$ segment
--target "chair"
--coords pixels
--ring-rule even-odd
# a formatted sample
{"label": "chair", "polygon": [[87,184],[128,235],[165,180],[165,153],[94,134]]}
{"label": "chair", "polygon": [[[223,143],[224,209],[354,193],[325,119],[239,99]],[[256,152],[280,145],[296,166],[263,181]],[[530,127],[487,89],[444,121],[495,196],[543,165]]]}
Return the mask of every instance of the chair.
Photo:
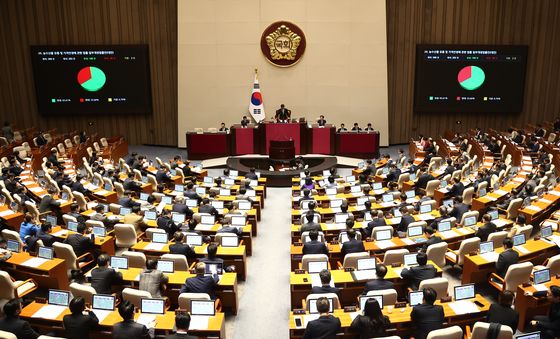
{"label": "chair", "polygon": [[371,237],[374,238],[376,232],[381,231],[388,231],[394,232],[394,230],[393,226],[375,226],[374,228],[373,226]]}
{"label": "chair", "polygon": [[425,196],[429,197],[433,197],[434,195],[435,190],[439,188],[441,183],[440,180],[434,179],[436,180],[430,180],[427,184],[425,192]]}
{"label": "chair", "polygon": [[494,248],[498,248],[502,246],[503,244],[503,240],[507,237],[508,233],[507,231],[499,231],[497,232],[491,233],[488,237],[488,241],[492,241],[493,242],[493,246]]}
{"label": "chair", "polygon": [[151,174],[149,174],[147,175],[148,183],[152,186],[152,190],[154,191],[157,191],[157,187],[158,183],[155,176]]}
{"label": "chair", "polygon": [[474,189],[473,187],[469,187],[465,189],[464,189],[462,197],[465,204],[470,206],[472,204],[472,200],[474,193]]}
{"label": "chair", "polygon": [[178,304],[180,309],[185,310],[190,313],[191,307],[191,300],[211,300],[210,296],[206,293],[181,293],[178,298]]}
{"label": "chair", "polygon": [[408,173],[402,173],[404,174],[400,174],[398,179],[397,182],[398,188],[399,190],[402,189],[403,183],[406,182],[410,181],[410,174]]}
{"label": "chair", "polygon": [[[321,242],[325,242],[325,237],[323,232],[318,232],[318,238],[317,240]],[[309,231],[306,231],[301,233],[301,243],[305,243],[304,242],[305,237],[309,235]]]}
{"label": "chair", "polygon": [[[306,215],[302,215],[300,218],[300,225],[302,225],[306,223],[307,222]],[[315,221],[318,223],[321,223],[321,215],[317,213],[315,213],[314,216],[314,220],[317,219],[319,219]]]}
{"label": "chair", "polygon": [[93,226],[99,227],[103,227],[104,229],[105,225],[104,226],[103,222],[97,220],[93,220],[89,219],[91,220],[86,220],[85,224],[89,227],[95,227]]}
{"label": "chair", "polygon": [[[490,325],[489,323],[479,321],[474,324],[474,326],[471,334],[469,325],[466,328],[466,339],[487,338],[488,332]],[[513,339],[513,333],[512,329],[508,326],[501,326],[498,334],[496,339]]]}
{"label": "chair", "polygon": [[511,200],[506,210],[506,218],[510,220],[514,220],[518,215],[518,211],[521,206],[523,202],[523,199],[519,198],[518,198]]}
{"label": "chair", "polygon": [[454,264],[461,266],[463,265],[465,255],[469,253],[478,251],[480,244],[480,237],[474,237],[472,238],[466,239],[462,241],[458,250],[456,251],[449,250],[446,254],[446,260]]}
{"label": "chair", "polygon": [[69,222],[77,222],[77,219],[73,216],[71,216],[67,214],[63,214],[62,217],[65,224],[67,227]]}
{"label": "chair", "polygon": [[308,266],[310,262],[324,262],[328,263],[328,256],[324,254],[305,254],[307,255],[303,255],[302,260],[301,267],[303,270],[308,271]]}
{"label": "chair", "polygon": [[24,244],[18,232],[11,230],[7,229],[3,229],[1,233],[4,240],[13,240],[18,242],[20,246],[20,249],[23,249],[24,245]]}
{"label": "chair", "polygon": [[543,265],[538,265],[534,267],[534,271],[539,270],[546,268],[550,269],[550,275],[553,276],[560,273],[560,254],[559,254],[552,257],[546,259]]}
{"label": "chair", "polygon": [[463,332],[460,326],[454,326],[450,327],[432,331],[428,334],[427,339],[462,339],[463,337]]}
{"label": "chair", "polygon": [[357,269],[357,263],[358,259],[369,259],[370,257],[369,252],[360,252],[356,253],[349,253],[345,255],[342,266],[344,268],[352,268]]}
{"label": "chair", "polygon": [[387,266],[398,263],[403,263],[404,261],[404,255],[410,253],[408,249],[397,249],[393,250],[389,250],[385,252],[383,260],[383,264]]}
{"label": "chair", "polygon": [[157,228],[151,227],[150,227],[145,230],[145,238],[151,240],[153,236],[151,236],[155,233],[160,233],[165,234],[166,232],[165,230]]}
{"label": "chair", "polygon": [[133,246],[133,245],[137,243],[137,234],[135,228],[132,224],[123,224],[119,223],[114,226],[114,233],[116,244],[115,242],[116,247],[121,248],[129,248]]}
{"label": "chair", "polygon": [[477,221],[479,218],[479,212],[477,211],[470,211],[465,213],[464,213],[461,218],[460,224],[463,225],[466,218],[475,216]]}
{"label": "chair", "polygon": [[68,149],[74,148],[73,147],[73,145],[70,139],[65,139],[64,142],[65,147]]}
{"label": "chair", "polygon": [[174,263],[174,270],[177,271],[188,271],[189,267],[188,262],[185,256],[181,254],[164,254],[161,256],[161,260],[166,260],[173,261]]}
{"label": "chair", "polygon": [[442,241],[442,242],[430,245],[428,247],[426,252],[428,260],[430,260],[436,265],[441,268],[445,267],[446,262],[445,255],[447,251],[448,247],[447,243]]}
{"label": "chair", "polygon": [[36,206],[37,205],[29,201],[25,201],[25,206],[28,212],[32,214],[34,218],[36,218],[38,219],[41,214]]}
{"label": "chair", "polygon": [[420,282],[419,286],[419,290],[430,287],[434,289],[437,293],[438,298],[445,297],[449,296],[448,295],[448,291],[449,283],[447,279],[448,278],[438,277],[437,278],[427,279]]}
{"label": "chair", "polygon": [[110,203],[109,206],[109,211],[114,214],[117,215],[121,214],[120,213],[120,209],[122,206],[118,204],[112,203]]}
{"label": "chair", "polygon": [[553,143],[555,140],[557,135],[555,134],[557,133],[553,133],[551,132],[548,137],[548,142]]}
{"label": "chair", "polygon": [[125,251],[121,253],[121,256],[128,258],[128,266],[130,267],[144,269],[146,266],[146,260],[147,260],[145,255],[143,252]]}
{"label": "chair", "polygon": [[386,289],[384,290],[378,290],[370,291],[366,294],[369,295],[382,295],[383,297],[383,305],[395,305],[397,301],[398,295],[396,290],[394,289]]}
{"label": "chair", "polygon": [[18,339],[17,336],[10,332],[2,331],[0,329],[0,338],[7,339]]}
{"label": "chair", "polygon": [[120,198],[124,195],[124,191],[125,191],[123,186],[122,183],[116,182],[113,183],[114,188],[117,193],[117,197]]}
{"label": "chair", "polygon": [[142,181],[142,175],[141,171],[137,169],[134,169],[132,170],[134,174],[134,180],[138,181]]}
{"label": "chair", "polygon": [[62,187],[62,191],[68,195],[68,201],[73,201],[74,199],[74,195],[73,197],[72,191],[67,185],[63,185]]}
{"label": "chair", "polygon": [[107,140],[104,136],[103,138],[100,138],[100,143],[102,147],[103,148],[107,148],[109,145]]}
{"label": "chair", "polygon": [[533,226],[531,225],[526,225],[519,228],[518,227],[517,234],[523,234],[525,235],[525,239],[529,239],[531,235],[533,228]]}
{"label": "chair", "polygon": [[73,297],[82,297],[84,298],[86,303],[92,304],[93,295],[97,294],[96,290],[90,285],[81,284],[77,283],[74,282],[69,285],[70,291]]}
{"label": "chair", "polygon": [[72,192],[72,193],[76,201],[76,202],[79,206],[81,212],[84,212],[93,207],[97,203],[93,202],[88,203],[86,199],[82,193],[75,191]]}
{"label": "chair", "polygon": [[[53,245],[54,252],[57,258],[64,259],[66,265],[67,271],[80,269],[93,263],[94,259],[91,253],[86,253],[78,257],[76,255],[71,245],[58,242],[55,242]],[[87,258],[87,261],[82,261],[80,260]]]}
{"label": "chair", "polygon": [[529,282],[530,278],[533,268],[533,264],[530,262],[522,262],[524,263],[513,264],[509,267],[506,273],[504,278],[500,277],[496,273],[492,273],[489,278],[489,284],[500,291],[507,290],[515,293],[518,285]]}
{"label": "chair", "polygon": [[216,243],[221,244],[221,241],[222,237],[239,237],[235,234],[231,233],[216,233],[214,239]]}
{"label": "chair", "polygon": [[103,178],[103,180],[104,186],[109,185],[111,191],[114,191],[114,187],[113,183],[110,178],[105,178],[107,177]]}
{"label": "chair", "polygon": [[[339,234],[338,239],[339,243],[343,243],[342,242],[343,235],[344,235],[348,232],[344,231],[341,231]],[[362,241],[362,234],[360,232],[356,232],[355,237],[356,240],[361,241]]]}
{"label": "chair", "polygon": [[4,300],[8,300],[16,298],[21,298],[32,292],[36,290],[40,286],[32,279],[28,279],[24,281],[15,281],[6,271],[0,270],[0,299]]}
{"label": "chair", "polygon": [[129,288],[125,288],[122,290],[122,294],[123,300],[126,300],[133,304],[135,307],[140,308],[141,306],[141,299],[144,298],[150,298],[152,297],[150,292],[146,291]]}
{"label": "chair", "polygon": [[307,310],[309,310],[309,301],[318,299],[322,297],[333,299],[333,309],[339,309],[340,307],[340,302],[337,294],[333,293],[318,293],[314,294],[312,293],[307,296],[305,300],[305,304],[303,308]]}

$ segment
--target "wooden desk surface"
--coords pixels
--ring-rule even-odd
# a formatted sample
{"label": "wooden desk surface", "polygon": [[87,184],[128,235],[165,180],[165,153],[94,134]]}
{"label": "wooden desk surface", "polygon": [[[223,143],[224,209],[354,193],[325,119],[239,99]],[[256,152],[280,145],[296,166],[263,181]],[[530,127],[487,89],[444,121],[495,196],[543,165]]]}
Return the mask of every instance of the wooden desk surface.
{"label": "wooden desk surface", "polygon": [[[226,247],[218,246],[217,256],[221,257],[234,256],[243,256],[245,253],[245,245],[240,245],[236,247]],[[154,250],[145,248],[152,242],[141,241],[136,244],[132,246],[132,250],[137,251],[141,251],[161,253],[169,253],[169,245],[173,243],[171,242],[166,243],[160,251],[160,249]],[[195,246],[194,249],[196,254],[202,256],[207,253],[207,244],[203,244],[202,246]]]}

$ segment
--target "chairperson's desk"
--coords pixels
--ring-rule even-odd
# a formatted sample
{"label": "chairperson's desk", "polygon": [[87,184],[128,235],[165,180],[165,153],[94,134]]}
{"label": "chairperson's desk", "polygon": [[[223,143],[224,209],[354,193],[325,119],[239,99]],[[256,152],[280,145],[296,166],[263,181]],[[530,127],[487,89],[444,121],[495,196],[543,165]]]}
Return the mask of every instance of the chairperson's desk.
{"label": "chairperson's desk", "polygon": [[230,134],[224,133],[190,133],[186,133],[186,144],[189,155],[189,159],[199,160],[229,156],[231,153],[230,146],[231,148]]}
{"label": "chairperson's desk", "polygon": [[[42,329],[45,333],[54,330],[62,331],[63,327],[62,322],[64,315],[70,314],[69,308],[65,309],[53,319],[48,319],[35,316],[42,308],[49,305],[36,302],[32,302],[23,309],[20,315],[21,318],[28,321],[32,325]],[[208,318],[208,322],[206,328],[194,329],[189,330],[189,333],[199,336],[225,338],[225,328],[224,313],[216,313],[216,315]],[[119,315],[118,310],[115,310],[100,321],[98,330],[93,332],[92,338],[112,338],[111,332],[113,325],[123,320]],[[173,332],[175,328],[175,312],[168,310],[165,314],[155,316],[155,323],[154,328],[156,336],[168,334]],[[138,319],[142,313],[135,313],[134,318]]]}
{"label": "chairperson's desk", "polygon": [[50,260],[42,260],[32,256],[26,252],[20,253],[12,253],[12,255],[6,262],[2,264],[3,268],[9,271],[13,278],[33,278],[42,288],[64,289],[68,290],[68,277],[65,263],[63,259],[54,258]]}
{"label": "chairperson's desk", "polygon": [[[483,306],[474,305],[478,310],[478,312],[462,314],[454,311],[460,307],[452,307],[453,302],[441,303],[439,300],[435,303],[443,306],[445,321],[449,326],[472,324],[478,320],[482,320],[489,309],[491,303],[482,296],[477,294],[475,298],[466,300],[472,302],[478,301]],[[408,305],[403,308],[391,308],[386,305],[383,309],[383,314],[389,317],[392,327],[397,329],[395,335],[404,336],[411,333],[415,327],[410,317],[412,307]],[[358,334],[350,330],[350,326],[357,313],[355,312],[346,312],[342,309],[336,309],[333,315],[339,318],[341,322],[343,335],[336,338],[356,338]],[[296,326],[294,318],[302,315],[295,315],[290,311],[290,325],[289,330],[291,339],[298,339],[302,337],[305,330],[305,324],[302,320],[302,326]],[[394,335],[395,333],[391,331],[388,335]]]}
{"label": "chairperson's desk", "polygon": [[336,133],[336,155],[349,156],[363,158],[375,158],[379,157],[379,132],[342,132],[340,133]]}

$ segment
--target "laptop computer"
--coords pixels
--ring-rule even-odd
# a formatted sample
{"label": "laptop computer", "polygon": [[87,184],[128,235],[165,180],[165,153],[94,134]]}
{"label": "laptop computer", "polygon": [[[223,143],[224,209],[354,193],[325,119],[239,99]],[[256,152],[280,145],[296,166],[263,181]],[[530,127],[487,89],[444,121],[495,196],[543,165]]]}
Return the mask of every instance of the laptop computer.
{"label": "laptop computer", "polygon": [[330,201],[330,208],[340,208],[343,203],[343,200],[341,199],[335,199]]}
{"label": "laptop computer", "polygon": [[546,238],[551,236],[553,232],[552,226],[543,226],[541,229],[541,237]]}
{"label": "laptop computer", "polygon": [[231,224],[234,226],[239,226],[243,227],[245,226],[247,222],[246,220],[246,216],[242,216],[234,215],[232,216],[231,217]]}
{"label": "laptop computer", "polygon": [[451,228],[451,221],[447,220],[443,221],[440,221],[437,226],[438,227],[438,231],[441,232],[449,231]]}
{"label": "laptop computer", "polygon": [[194,199],[186,199],[185,201],[185,205],[189,207],[189,208],[193,208],[198,206],[198,201]]}
{"label": "laptop computer", "polygon": [[326,188],[325,191],[326,195],[336,195],[337,193],[337,189],[333,187],[329,188]]}
{"label": "laptop computer", "polygon": [[176,223],[184,223],[186,218],[186,216],[185,214],[175,213],[172,216],[172,220]]}
{"label": "laptop computer", "polygon": [[480,188],[478,194],[479,192],[479,197],[484,197],[487,193],[486,189],[484,188]]}
{"label": "laptop computer", "polygon": [[515,338],[518,339],[541,339],[541,332],[539,331],[535,332],[533,332],[521,335],[516,336]]}
{"label": "laptop computer", "polygon": [[464,219],[464,226],[469,227],[467,226],[472,226],[476,225],[477,221],[477,217],[475,216],[469,216]]}
{"label": "laptop computer", "polygon": [[186,235],[186,244],[190,246],[201,246],[203,242],[203,239],[201,235],[192,235],[188,234],[190,235]]}
{"label": "laptop computer", "polygon": [[430,204],[424,204],[420,205],[420,211],[418,211],[422,214],[426,213],[430,213],[432,210],[432,205]]}
{"label": "laptop computer", "polygon": [[335,214],[334,218],[334,222],[337,223],[345,223],[348,218],[349,218],[349,214],[347,213],[338,213],[340,214]]}
{"label": "laptop computer", "polygon": [[392,240],[392,231],[390,230],[382,230],[380,231],[376,231],[375,233],[375,237],[376,241]]}
{"label": "laptop computer", "polygon": [[202,187],[197,187],[196,186],[195,191],[198,195],[203,196],[206,194],[206,188]]}
{"label": "laptop computer", "polygon": [[219,195],[222,196],[231,196],[231,190],[229,189],[220,189],[219,191]]}
{"label": "laptop computer", "polygon": [[106,235],[106,231],[105,227],[97,226],[93,226],[92,228],[92,232],[95,236],[100,237],[105,237]]}
{"label": "laptop computer", "polygon": [[412,237],[421,236],[423,233],[423,227],[421,226],[408,226],[407,230],[408,236],[408,237]]}
{"label": "laptop computer", "polygon": [[356,180],[355,176],[353,175],[349,175],[351,176],[346,176],[345,179],[346,182],[351,183],[355,182]]}
{"label": "laptop computer", "polygon": [[164,196],[163,198],[162,196],[161,202],[165,204],[165,205],[169,205],[173,203],[173,198],[169,196]]}
{"label": "laptop computer", "polygon": [[475,284],[464,284],[466,285],[455,286],[454,289],[454,301],[458,301],[466,299],[471,299],[475,297]]}
{"label": "laptop computer", "polygon": [[113,189],[112,185],[108,183],[107,182],[104,186],[104,190],[108,191],[112,191]]}
{"label": "laptop computer", "polygon": [[499,215],[498,210],[491,210],[487,212],[490,215],[491,219],[491,220],[495,220],[499,218]]}
{"label": "laptop computer", "polygon": [[329,177],[331,174],[330,170],[323,170],[322,172],[322,176],[327,177]]}
{"label": "laptop computer", "polygon": [[369,200],[369,197],[360,197],[358,198],[357,199],[357,204],[358,206],[362,206],[366,204],[364,203]]}
{"label": "laptop computer", "polygon": [[210,202],[213,207],[219,210],[224,208],[224,202],[222,201],[216,200],[214,200]]}
{"label": "laptop computer", "polygon": [[551,279],[550,273],[550,269],[547,268],[539,270],[533,272],[533,283],[536,285],[545,283],[550,281]]}
{"label": "laptop computer", "polygon": [[70,292],[66,291],[57,290],[53,289],[49,289],[48,294],[48,304],[53,305],[65,306],[66,308],[69,304],[70,300]]}
{"label": "laptop computer", "polygon": [[157,270],[158,270],[164,273],[173,273],[174,271],[174,261],[170,260],[158,260],[157,263]]}
{"label": "laptop computer", "polygon": [[350,188],[350,192],[353,193],[361,193],[362,191],[360,186],[356,185],[355,186],[351,186]]}
{"label": "laptop computer", "polygon": [[6,241],[7,245],[7,249],[12,252],[19,253],[20,251],[20,244],[18,241],[9,239]]}
{"label": "laptop computer", "polygon": [[149,194],[147,193],[140,193],[140,200],[145,201],[147,201],[149,197]]}
{"label": "laptop computer", "polygon": [[230,170],[229,175],[229,177],[231,177],[235,178],[239,176],[239,172],[236,170]]}
{"label": "laptop computer", "polygon": [[191,315],[213,316],[215,315],[215,301],[213,300],[190,300],[191,311]]}
{"label": "laptop computer", "polygon": [[414,190],[409,190],[405,192],[405,194],[408,200],[409,199],[415,198],[415,194],[416,195]]}
{"label": "laptop computer", "polygon": [[381,309],[383,308],[383,296],[381,295],[367,295],[365,296],[360,296],[359,300],[360,306],[360,310],[364,310],[365,306],[367,300],[371,299],[375,299],[378,302]]}
{"label": "laptop computer", "polygon": [[148,178],[146,176],[142,176],[141,180],[142,182],[143,183],[148,183]]}
{"label": "laptop computer", "polygon": [[[319,313],[317,309],[316,304],[318,299],[309,299],[308,301],[308,305],[309,313],[312,314],[317,314]],[[329,313],[332,313],[334,310],[334,302],[333,298],[327,298],[329,303]]]}
{"label": "laptop computer", "polygon": [[53,227],[57,225],[57,218],[56,216],[48,215],[47,216],[45,221],[51,224],[52,227],[53,225]]}
{"label": "laptop computer", "polygon": [[203,182],[207,184],[211,184],[214,183],[214,178],[209,176],[207,176],[203,178]]}
{"label": "laptop computer", "polygon": [[418,265],[417,260],[417,253],[411,253],[409,254],[405,254],[403,258],[404,264],[404,266],[411,266]]}
{"label": "laptop computer", "polygon": [[174,187],[174,191],[179,192],[184,192],[184,186],[180,184],[176,184]]}
{"label": "laptop computer", "polygon": [[453,200],[451,199],[447,199],[443,201],[443,205],[448,207],[452,207],[453,205]]}
{"label": "laptop computer", "polygon": [[221,238],[220,245],[223,247],[236,247],[239,245],[239,241],[237,236],[222,236]]}
{"label": "laptop computer", "polygon": [[115,308],[115,296],[109,295],[98,294],[94,294],[92,297],[92,309],[97,310],[109,311],[113,311]]}
{"label": "laptop computer", "polygon": [[128,214],[131,214],[132,210],[131,208],[121,207],[119,211],[119,214],[122,216],[124,216]]}
{"label": "laptop computer", "polygon": [[488,241],[484,242],[481,242],[479,246],[480,254],[489,253],[494,251],[494,245],[493,241]]}
{"label": "laptop computer", "polygon": [[205,263],[205,275],[221,275],[223,272],[223,263]]}
{"label": "laptop computer", "polygon": [[228,178],[224,179],[224,185],[229,186],[233,186],[235,184],[235,180],[231,178]]}
{"label": "laptop computer", "polygon": [[147,298],[142,298],[141,301],[141,313],[150,314],[159,314],[161,315],[165,313],[165,300],[163,299]]}
{"label": "laptop computer", "polygon": [[325,261],[311,261],[313,262],[308,262],[308,273],[312,274],[313,273],[320,273],[322,270],[327,269],[328,269],[328,263]]}
{"label": "laptop computer", "polygon": [[201,221],[200,223],[204,225],[214,225],[215,223],[215,216],[211,215],[202,215],[201,217]]}
{"label": "laptop computer", "polygon": [[364,270],[375,270],[376,266],[376,259],[374,258],[363,258],[357,260],[357,270],[361,271]]}
{"label": "laptop computer", "polygon": [[145,219],[148,220],[156,220],[157,216],[157,213],[154,211],[145,211],[144,216]]}
{"label": "laptop computer", "polygon": [[413,292],[409,292],[409,302],[410,306],[415,306],[421,304],[422,304],[423,298],[423,292],[421,291],[411,291]]}
{"label": "laptop computer", "polygon": [[448,184],[447,181],[443,180],[440,182],[440,188],[446,188]]}
{"label": "laptop computer", "polygon": [[162,243],[166,244],[168,241],[168,237],[167,233],[158,233],[154,232],[153,234],[152,232],[152,239],[151,239],[153,243]]}
{"label": "laptop computer", "polygon": [[128,269],[128,259],[127,257],[117,256],[111,256],[110,261],[110,267],[120,269]]}
{"label": "laptop computer", "polygon": [[412,181],[416,180],[416,173],[411,173],[410,176],[410,180]]}
{"label": "laptop computer", "polygon": [[392,202],[394,201],[394,197],[393,194],[386,194],[382,195],[382,198],[383,202],[387,203],[388,202]]}
{"label": "laptop computer", "polygon": [[238,204],[238,209],[241,210],[250,210],[251,208],[251,202],[249,201],[239,201]]}
{"label": "laptop computer", "polygon": [[520,246],[525,244],[526,243],[525,234],[521,233],[521,234],[514,235],[512,239],[513,241],[513,245],[516,246]]}
{"label": "laptop computer", "polygon": [[375,190],[380,190],[384,187],[382,187],[382,183],[380,182],[376,182],[372,184],[372,189]]}
{"label": "laptop computer", "polygon": [[389,173],[389,168],[385,167],[382,169],[382,173],[385,175]]}
{"label": "laptop computer", "polygon": [[70,221],[67,224],[68,231],[69,230],[75,232],[77,232],[78,224],[78,222]]}

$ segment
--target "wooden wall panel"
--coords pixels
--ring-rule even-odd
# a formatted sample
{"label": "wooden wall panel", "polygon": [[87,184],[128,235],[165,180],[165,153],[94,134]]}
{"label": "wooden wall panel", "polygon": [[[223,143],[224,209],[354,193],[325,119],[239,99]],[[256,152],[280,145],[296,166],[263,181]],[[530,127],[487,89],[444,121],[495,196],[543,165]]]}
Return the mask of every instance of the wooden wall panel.
{"label": "wooden wall panel", "polygon": [[[131,144],[177,145],[177,0],[2,0],[0,4],[0,75],[0,120],[9,120],[21,127],[30,126],[46,129],[57,127],[59,131],[84,130],[107,136],[124,135]],[[151,74],[153,113],[149,115],[101,116],[87,116],[43,117],[37,112],[29,46],[42,44],[148,44]]]}
{"label": "wooden wall panel", "polygon": [[[558,27],[560,20],[560,1],[553,0],[387,0],[389,113],[390,144],[406,143],[411,137],[421,134],[434,136],[442,134],[449,129],[462,131],[475,127],[504,129],[510,126],[522,126],[529,122],[538,122],[552,119],[560,114],[560,33]],[[525,90],[524,109],[520,114],[474,114],[470,113],[438,114],[413,113],[415,61],[415,46],[422,43],[432,44],[529,44],[529,50]]]}

